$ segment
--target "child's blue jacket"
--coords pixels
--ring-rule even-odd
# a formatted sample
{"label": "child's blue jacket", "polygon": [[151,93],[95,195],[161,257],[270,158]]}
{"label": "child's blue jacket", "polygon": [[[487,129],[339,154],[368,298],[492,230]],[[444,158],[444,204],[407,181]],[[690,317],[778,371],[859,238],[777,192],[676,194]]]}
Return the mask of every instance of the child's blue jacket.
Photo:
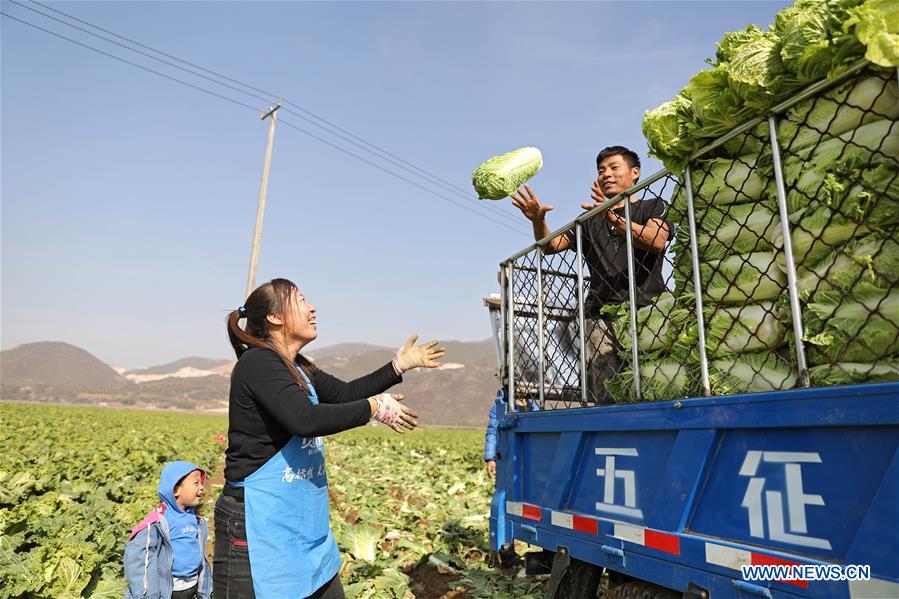
{"label": "child's blue jacket", "polygon": [[[169,525],[164,516],[166,510],[164,504],[161,505],[145,516],[141,523],[134,527],[125,548],[124,561],[124,569],[128,584],[124,595],[125,599],[170,599],[173,591],[172,563],[173,557],[169,534]],[[211,594],[212,579],[210,565],[205,555],[205,547],[208,536],[208,526],[205,519],[198,516],[198,541],[203,557],[203,561],[199,573],[197,595],[198,599],[208,599]]]}

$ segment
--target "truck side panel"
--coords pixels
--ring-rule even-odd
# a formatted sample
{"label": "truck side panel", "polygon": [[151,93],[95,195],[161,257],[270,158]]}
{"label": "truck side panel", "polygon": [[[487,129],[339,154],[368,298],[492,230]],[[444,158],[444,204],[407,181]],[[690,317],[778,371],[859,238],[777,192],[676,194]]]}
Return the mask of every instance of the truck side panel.
{"label": "truck side panel", "polygon": [[743,581],[740,565],[868,565],[877,581],[852,583],[856,595],[874,584],[899,585],[899,382],[625,406],[504,414],[501,418],[497,486],[491,528],[494,547],[516,539],[551,549],[564,544],[574,557],[682,591],[692,582],[734,595],[735,583],[801,596],[844,597],[851,591],[848,581]]}

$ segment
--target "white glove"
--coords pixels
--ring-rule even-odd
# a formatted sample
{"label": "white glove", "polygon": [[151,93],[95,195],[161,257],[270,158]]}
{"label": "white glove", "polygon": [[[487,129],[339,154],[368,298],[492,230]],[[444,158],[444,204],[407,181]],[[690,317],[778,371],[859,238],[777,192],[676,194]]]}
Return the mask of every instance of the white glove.
{"label": "white glove", "polygon": [[414,411],[400,403],[404,396],[397,394],[384,393],[373,397],[376,401],[377,405],[377,410],[373,418],[386,425],[395,431],[400,433],[404,433],[406,429],[411,430],[417,426],[417,420],[418,414]]}
{"label": "white glove", "polygon": [[434,348],[438,343],[435,339],[426,344],[415,346],[418,336],[417,334],[413,334],[402,347],[398,349],[392,363],[397,374],[402,374],[407,371],[419,367],[434,368],[440,365],[436,360],[444,356],[445,352],[445,348]]}

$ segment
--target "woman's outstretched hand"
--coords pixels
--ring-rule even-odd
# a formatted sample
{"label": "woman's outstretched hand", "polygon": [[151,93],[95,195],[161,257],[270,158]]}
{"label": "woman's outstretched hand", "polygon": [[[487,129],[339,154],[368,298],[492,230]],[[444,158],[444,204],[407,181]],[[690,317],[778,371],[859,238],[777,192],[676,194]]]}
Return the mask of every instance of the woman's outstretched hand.
{"label": "woman's outstretched hand", "polygon": [[395,431],[402,434],[407,430],[411,430],[417,427],[417,421],[418,415],[415,411],[399,402],[405,398],[400,394],[384,393],[373,397],[377,405],[377,409],[373,416],[373,418],[386,425]]}
{"label": "woman's outstretched hand", "polygon": [[402,374],[407,371],[419,367],[434,368],[440,365],[437,360],[445,355],[445,349],[434,347],[439,343],[435,340],[416,346],[415,344],[418,338],[418,334],[413,334],[406,342],[396,353],[393,363],[394,367],[398,374]]}

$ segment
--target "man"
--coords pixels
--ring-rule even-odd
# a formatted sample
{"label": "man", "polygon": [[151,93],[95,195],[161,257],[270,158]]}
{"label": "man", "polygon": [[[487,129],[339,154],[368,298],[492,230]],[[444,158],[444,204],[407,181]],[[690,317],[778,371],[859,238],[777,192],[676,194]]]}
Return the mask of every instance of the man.
{"label": "man", "polygon": [[[484,459],[487,476],[493,479],[496,475],[496,468],[498,436],[497,404],[507,402],[505,388],[499,388],[495,400],[490,409],[485,436]],[[521,565],[523,561],[516,552],[513,544],[503,544],[498,553],[499,565],[504,568],[509,568]],[[540,411],[540,404],[533,400],[527,401],[519,397],[515,401],[518,411]],[[551,567],[552,553],[540,552],[544,567],[548,563],[547,574]]]}
{"label": "man", "polygon": [[[504,388],[500,388],[497,393],[495,400],[490,409],[485,434],[484,460],[487,475],[491,478],[495,477],[496,473],[496,468],[498,433],[497,402],[503,403],[506,402],[506,393]],[[518,411],[540,411],[540,404],[534,400],[526,401],[518,396],[515,401]]]}
{"label": "man", "polygon": [[[666,289],[661,271],[663,254],[671,232],[671,227],[666,218],[664,201],[657,197],[646,199],[622,195],[621,200],[605,212],[583,223],[582,236],[583,255],[590,274],[590,284],[585,303],[585,314],[588,318],[586,333],[588,337],[586,356],[588,363],[588,386],[595,390],[598,403],[612,403],[602,385],[603,381],[617,372],[616,339],[610,318],[599,313],[603,305],[629,301],[626,233],[631,236],[634,247],[634,270],[637,306],[644,306]],[[585,203],[580,206],[588,211],[636,185],[640,175],[640,161],[636,153],[620,145],[604,148],[597,156],[597,178],[592,187],[591,197],[594,203]],[[513,204],[532,222],[535,241],[542,239],[551,233],[545,214],[554,209],[554,205],[542,204],[529,186],[525,185],[512,196]],[[544,247],[545,253],[551,254],[567,250],[576,251],[576,239],[572,231],[551,239]],[[631,226],[629,232],[624,214],[625,200],[630,203]]]}

